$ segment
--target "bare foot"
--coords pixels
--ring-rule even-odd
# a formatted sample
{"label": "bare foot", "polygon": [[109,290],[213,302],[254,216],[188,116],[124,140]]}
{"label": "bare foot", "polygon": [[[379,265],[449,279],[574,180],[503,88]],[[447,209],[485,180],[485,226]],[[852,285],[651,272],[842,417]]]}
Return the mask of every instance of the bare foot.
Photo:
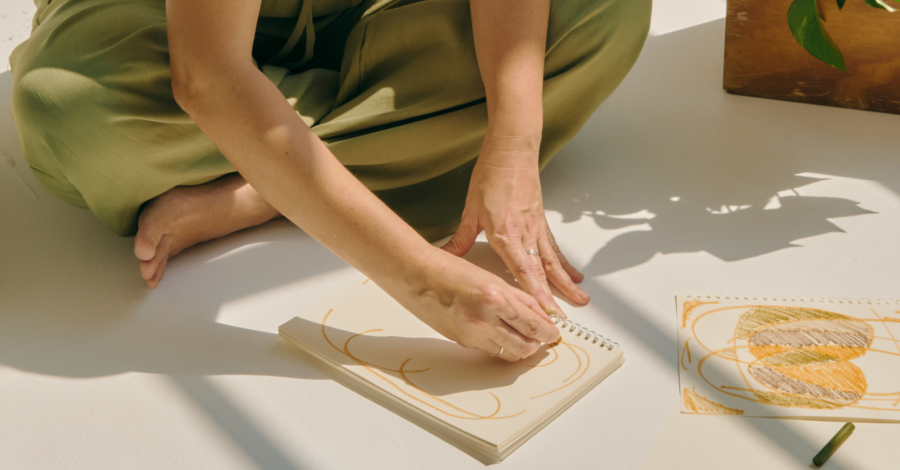
{"label": "bare foot", "polygon": [[261,224],[281,215],[262,198],[239,174],[234,173],[202,185],[176,187],[146,203],[140,213],[134,247],[134,253],[140,260],[140,273],[150,289],[157,287],[163,276],[168,259],[185,249],[198,243],[224,236],[235,231]]}

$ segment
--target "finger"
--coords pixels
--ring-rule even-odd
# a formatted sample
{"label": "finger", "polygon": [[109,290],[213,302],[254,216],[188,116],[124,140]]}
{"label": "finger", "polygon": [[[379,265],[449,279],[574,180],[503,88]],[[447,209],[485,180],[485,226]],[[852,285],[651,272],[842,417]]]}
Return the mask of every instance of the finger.
{"label": "finger", "polygon": [[[520,289],[515,289],[513,292],[516,299],[533,312],[546,321],[552,323],[552,320],[546,312],[542,308],[534,297]],[[563,311],[557,314],[564,318],[568,318]]]}
{"label": "finger", "polygon": [[494,336],[489,340],[497,346],[490,354],[500,358],[509,362],[514,362],[530,356],[537,352],[541,346],[541,342],[533,339],[526,338],[513,329],[508,325],[504,323],[500,323],[495,328]]}
{"label": "finger", "polygon": [[558,329],[550,322],[545,321],[540,315],[529,308],[517,299],[514,295],[506,296],[506,308],[501,308],[497,309],[497,315],[502,320],[510,327],[523,337],[545,343],[551,343],[558,340],[560,334]]}
{"label": "finger", "polygon": [[570,264],[562,253],[548,225],[545,225],[545,236],[547,242],[558,259],[563,269],[568,275],[573,282],[578,283],[583,282],[585,275],[579,271]]}
{"label": "finger", "polygon": [[[540,258],[526,253],[526,249],[519,240],[518,243],[500,243],[498,252],[505,263],[524,291],[532,295],[538,302],[545,313],[550,314],[560,314],[562,310],[552,296]],[[530,249],[537,250],[536,246]]]}
{"label": "finger", "polygon": [[460,226],[448,242],[440,248],[446,251],[457,256],[463,256],[472,248],[481,229],[478,225],[478,221],[477,217],[468,216],[468,212],[464,212]]}
{"label": "finger", "polygon": [[550,245],[547,239],[543,238],[539,242],[542,263],[548,279],[568,298],[575,303],[583,305],[587,303],[590,299],[586,292],[576,285],[570,276],[563,268],[562,261]]}

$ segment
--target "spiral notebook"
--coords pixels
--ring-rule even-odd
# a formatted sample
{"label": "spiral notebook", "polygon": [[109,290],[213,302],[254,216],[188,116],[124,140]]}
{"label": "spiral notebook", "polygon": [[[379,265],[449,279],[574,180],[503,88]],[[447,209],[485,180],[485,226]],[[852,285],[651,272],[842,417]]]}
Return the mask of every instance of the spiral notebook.
{"label": "spiral notebook", "polygon": [[281,326],[278,331],[286,343],[321,368],[338,382],[414,423],[486,464],[495,463],[505,458],[616,370],[625,361],[621,348],[609,338],[574,321],[554,318],[562,332],[562,340],[556,345],[543,345],[535,355],[515,363],[509,363],[478,350],[464,348],[444,338],[402,307],[373,282],[360,278],[357,283]]}

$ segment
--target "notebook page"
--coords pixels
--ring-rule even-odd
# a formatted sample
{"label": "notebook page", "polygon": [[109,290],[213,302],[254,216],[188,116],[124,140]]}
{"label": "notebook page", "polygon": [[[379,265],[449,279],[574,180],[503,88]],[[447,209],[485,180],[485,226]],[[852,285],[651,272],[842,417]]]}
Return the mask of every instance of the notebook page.
{"label": "notebook page", "polygon": [[676,300],[678,320],[680,387],[683,413],[806,417],[810,418],[900,420],[900,302],[894,300],[785,298],[758,296],[678,296]]}
{"label": "notebook page", "polygon": [[407,311],[372,282],[361,278],[358,283],[283,325],[281,332],[405,402],[434,417],[494,446],[498,446],[520,433],[531,423],[554,409],[605,373],[610,365],[617,366],[622,354],[621,348],[609,350],[566,331],[560,344],[542,346],[539,352],[530,358],[514,363],[491,357],[482,351],[464,348],[444,338]]}

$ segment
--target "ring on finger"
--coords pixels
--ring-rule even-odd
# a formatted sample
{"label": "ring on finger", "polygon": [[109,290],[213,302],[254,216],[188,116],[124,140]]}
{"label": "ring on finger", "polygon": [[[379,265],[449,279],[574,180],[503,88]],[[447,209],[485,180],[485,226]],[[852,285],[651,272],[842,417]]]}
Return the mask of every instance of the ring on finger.
{"label": "ring on finger", "polygon": [[504,348],[502,346],[500,350],[497,354],[488,354],[492,357],[496,357],[501,355],[503,351]]}
{"label": "ring on finger", "polygon": [[529,255],[540,256],[540,253],[536,250],[526,250],[525,253]]}

